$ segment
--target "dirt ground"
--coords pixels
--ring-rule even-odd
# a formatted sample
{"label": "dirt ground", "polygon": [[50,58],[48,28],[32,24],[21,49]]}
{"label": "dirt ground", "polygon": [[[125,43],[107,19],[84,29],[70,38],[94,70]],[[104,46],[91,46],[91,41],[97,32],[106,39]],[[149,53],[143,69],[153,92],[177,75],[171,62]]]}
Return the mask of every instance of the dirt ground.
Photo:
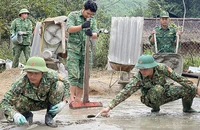
{"label": "dirt ground", "polygon": [[13,69],[6,70],[1,73],[0,74],[0,82],[1,80],[0,87],[0,98],[1,100],[3,96],[7,90],[9,90],[10,87],[12,83],[18,79],[22,70],[17,68],[11,68]]}
{"label": "dirt ground", "polygon": [[[200,114],[184,114],[182,111],[181,99],[176,101],[162,106],[160,114],[151,114],[150,109],[141,103],[139,98],[140,92],[137,92],[124,102],[117,106],[110,114],[112,115],[108,118],[101,117],[88,119],[86,115],[96,114],[103,108],[99,107],[95,108],[79,109],[73,110],[66,106],[55,118],[56,122],[58,123],[59,127],[53,130],[77,129],[90,130],[94,129],[97,130],[107,129],[105,130],[125,130],[129,129],[142,130],[172,129],[177,130],[186,130],[190,129],[194,130],[198,130],[200,125]],[[120,72],[110,71],[96,71],[91,71],[89,92],[90,101],[101,102],[103,103],[103,106],[107,106],[114,96],[120,91],[121,87],[118,82],[120,76]],[[0,89],[0,97],[1,99],[12,83],[17,80],[21,72],[21,69],[9,69],[0,74],[0,82],[1,80]],[[38,130],[43,129],[50,130],[54,128],[47,127],[44,123],[44,117],[46,110],[39,111],[33,112],[34,116],[34,124],[37,126],[31,130]],[[0,130],[23,130],[27,129],[27,126],[20,127],[8,122],[4,119],[0,119]],[[194,103],[193,107],[200,110],[200,99],[196,97]],[[195,84],[198,80],[194,78],[189,80],[192,80]]]}

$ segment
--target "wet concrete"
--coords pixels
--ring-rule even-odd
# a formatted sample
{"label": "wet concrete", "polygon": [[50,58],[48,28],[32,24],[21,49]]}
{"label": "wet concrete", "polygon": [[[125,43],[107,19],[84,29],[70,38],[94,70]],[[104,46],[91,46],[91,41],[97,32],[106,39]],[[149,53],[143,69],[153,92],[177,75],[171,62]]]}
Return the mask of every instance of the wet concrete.
{"label": "wet concrete", "polygon": [[[124,102],[120,104],[110,112],[110,117],[108,118],[103,117],[93,118],[87,118],[87,116],[92,114],[96,115],[102,108],[91,108],[71,110],[66,106],[55,118],[55,119],[59,126],[58,128],[52,128],[48,127],[44,124],[44,120],[45,110],[34,112],[34,123],[39,125],[31,130],[39,130],[43,129],[48,130],[67,130],[65,129],[74,130],[78,129],[85,130],[126,130],[170,130],[200,130],[200,113],[193,114],[183,113],[182,108],[181,99],[161,106],[161,111],[157,114],[149,112],[152,110],[141,103],[138,96],[132,96]],[[27,127],[19,127],[7,122],[5,119],[1,119],[0,130],[26,130]],[[110,102],[113,97],[93,96],[89,98],[92,101],[102,102],[105,107]],[[200,110],[200,98],[194,98],[193,108]]]}

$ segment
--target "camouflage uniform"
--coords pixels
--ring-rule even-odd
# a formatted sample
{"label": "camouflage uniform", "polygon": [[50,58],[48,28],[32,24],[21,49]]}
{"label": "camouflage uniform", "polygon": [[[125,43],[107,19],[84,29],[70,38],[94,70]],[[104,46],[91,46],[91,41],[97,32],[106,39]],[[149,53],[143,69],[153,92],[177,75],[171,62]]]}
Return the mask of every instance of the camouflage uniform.
{"label": "camouflage uniform", "polygon": [[26,61],[29,59],[30,55],[30,45],[32,37],[32,23],[29,19],[25,19],[23,20],[20,18],[16,18],[11,24],[10,32],[12,36],[17,34],[20,31],[27,32],[28,35],[23,35],[23,42],[18,44],[14,44],[13,47],[13,66],[14,68],[18,67],[19,62],[19,58],[22,51],[23,51],[24,55],[26,59]]}
{"label": "camouflage uniform", "polygon": [[[85,29],[82,29],[81,31],[74,33],[70,33],[68,39],[67,48],[68,56],[67,61],[68,75],[68,79],[70,83],[70,85],[75,86],[77,86],[81,88],[83,87],[83,83],[84,67],[85,49],[85,39],[86,41]],[[68,15],[68,19],[66,27],[67,31],[70,26],[76,26],[80,25],[84,23],[86,19],[82,16],[82,11],[80,10],[81,11],[76,11],[72,12]],[[97,33],[98,30],[97,29],[96,22],[94,18],[95,17],[91,17],[91,24],[90,26],[93,33]]]}
{"label": "camouflage uniform", "polygon": [[[167,29],[163,29],[160,25],[160,27],[157,27],[155,28],[156,32],[157,47],[158,53],[175,53],[176,45],[176,29],[172,27],[168,27]],[[150,44],[154,46],[155,43],[154,42],[150,42],[152,43]],[[150,35],[149,38],[150,40],[152,37],[152,35]]]}
{"label": "camouflage uniform", "polygon": [[29,80],[26,74],[22,75],[19,80],[12,84],[11,88],[4,96],[1,103],[1,108],[2,108],[7,119],[12,121],[13,115],[18,112],[23,113],[21,114],[26,113],[31,111],[35,111],[48,108],[48,104],[54,105],[57,104],[64,99],[68,98],[69,96],[69,85],[66,79],[63,79],[61,75],[59,75],[56,71],[49,69],[49,71],[44,73],[43,74],[41,81],[37,89]]}
{"label": "camouflage uniform", "polygon": [[[171,101],[173,101],[182,98],[183,104],[183,106],[187,103],[192,101],[196,94],[196,89],[193,85],[193,82],[190,81],[186,78],[181,76],[176,73],[170,68],[165,65],[160,63],[154,69],[153,79],[152,79],[148,77],[143,77],[140,72],[137,73],[130,82],[126,85],[124,89],[121,90],[119,94],[116,95],[115,100],[114,98],[108,106],[112,109],[120,103],[129,97],[135,92],[140,89],[141,89],[142,94],[141,98],[141,102],[148,106],[148,107],[155,108],[160,106]],[[168,77],[180,84],[182,86],[177,86],[168,84],[166,80],[167,76]],[[189,108],[192,105],[190,104]]]}

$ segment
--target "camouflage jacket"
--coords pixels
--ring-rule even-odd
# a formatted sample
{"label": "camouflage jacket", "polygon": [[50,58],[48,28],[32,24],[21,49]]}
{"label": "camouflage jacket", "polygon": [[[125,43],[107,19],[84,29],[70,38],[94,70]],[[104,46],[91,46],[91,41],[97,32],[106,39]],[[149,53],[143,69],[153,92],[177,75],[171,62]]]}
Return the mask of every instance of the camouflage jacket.
{"label": "camouflage jacket", "polygon": [[[176,29],[172,27],[168,27],[167,29],[163,29],[160,25],[160,27],[157,27],[155,28],[156,32],[157,47],[158,53],[175,53],[176,45]],[[149,37],[149,41],[152,37],[152,36],[151,34]],[[150,43],[153,45],[156,43],[152,42]]]}
{"label": "camouflage jacket", "polygon": [[154,72],[153,77],[152,79],[148,77],[143,77],[140,72],[136,73],[136,74],[126,86],[118,93],[114,99],[110,102],[109,107],[112,109],[120,103],[129,97],[135,92],[140,89],[141,89],[142,95],[148,94],[147,93],[148,90],[156,85],[162,85],[166,90],[169,86],[168,82],[166,80],[167,77],[175,81],[181,85],[185,87],[189,87],[193,86],[193,82],[182,76],[173,71],[171,68],[163,64],[159,63],[159,65],[154,68]]}
{"label": "camouflage jacket", "polygon": [[32,22],[28,19],[23,20],[20,18],[16,18],[16,19],[12,21],[11,25],[10,30],[11,35],[15,35],[20,31],[26,32],[28,35],[23,35],[23,43],[22,41],[21,45],[30,45],[32,37],[32,28],[33,30],[32,26]]}
{"label": "camouflage jacket", "polygon": [[[67,46],[67,50],[73,52],[77,54],[81,54],[80,53],[82,49],[82,55],[85,55],[85,39],[86,41],[85,29],[82,29],[81,31],[74,33],[69,33],[68,41]],[[82,25],[85,21],[86,19],[82,16],[82,12],[81,10],[79,11],[75,11],[70,13],[68,16],[66,28],[68,30],[69,27],[74,26]],[[94,18],[95,17],[91,17],[91,26],[90,26],[93,33],[97,33],[98,32],[96,22]]]}
{"label": "camouflage jacket", "polygon": [[43,74],[41,81],[38,87],[36,87],[31,83],[30,82],[26,74],[23,74],[17,81],[13,83],[10,89],[4,96],[1,102],[0,107],[5,111],[3,112],[10,113],[7,115],[11,115],[13,116],[17,111],[14,107],[14,103],[15,105],[17,101],[20,101],[19,96],[20,95],[21,95],[30,99],[37,102],[39,101],[44,102],[48,97],[48,95],[50,91],[54,91],[55,88],[56,90],[55,84],[56,86],[55,82],[60,81],[61,81],[64,83],[65,87],[64,97],[63,98],[67,99],[69,96],[69,85],[67,80],[62,78],[61,75],[56,72],[56,71],[49,69],[49,71],[44,73]]}

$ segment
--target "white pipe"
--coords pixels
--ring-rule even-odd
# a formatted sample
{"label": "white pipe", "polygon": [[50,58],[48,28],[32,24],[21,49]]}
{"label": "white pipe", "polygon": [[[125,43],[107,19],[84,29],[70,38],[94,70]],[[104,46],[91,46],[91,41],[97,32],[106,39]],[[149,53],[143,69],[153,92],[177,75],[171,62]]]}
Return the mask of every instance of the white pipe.
{"label": "white pipe", "polygon": [[184,10],[183,23],[182,27],[183,25],[182,29],[182,33],[184,30],[184,24],[185,20],[186,10],[185,1],[183,0]]}
{"label": "white pipe", "polygon": [[176,55],[178,53],[179,43],[179,36],[180,35],[176,34],[177,39],[176,40],[176,53],[175,51]]}
{"label": "white pipe", "polygon": [[65,22],[61,22],[61,26],[62,36],[62,42],[61,40],[62,44],[62,52],[65,53],[66,51],[65,38]]}
{"label": "white pipe", "polygon": [[157,46],[156,34],[155,33],[153,34],[154,38],[155,48],[155,53],[158,53]]}

